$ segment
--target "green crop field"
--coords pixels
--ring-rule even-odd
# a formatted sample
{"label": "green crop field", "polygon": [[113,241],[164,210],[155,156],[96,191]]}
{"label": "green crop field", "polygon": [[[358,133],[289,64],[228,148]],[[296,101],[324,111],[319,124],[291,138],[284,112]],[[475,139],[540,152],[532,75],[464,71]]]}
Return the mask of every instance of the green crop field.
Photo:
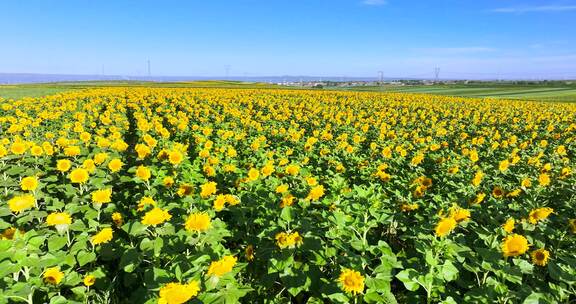
{"label": "green crop field", "polygon": [[[558,84],[551,85],[541,84],[503,84],[486,82],[488,83],[461,84],[449,85],[445,84],[429,85],[395,85],[375,86],[325,87],[324,90],[372,91],[377,92],[394,92],[417,93],[451,96],[473,97],[478,98],[517,99],[540,101],[576,102],[576,85]],[[103,87],[144,87],[167,88],[260,88],[276,89],[287,87],[264,83],[232,81],[207,81],[171,82],[121,81],[89,81],[85,82],[69,82],[38,84],[8,85],[0,85],[0,98],[11,99],[17,99],[25,97],[40,97],[75,90]],[[300,87],[288,87],[292,89],[303,89]]]}
{"label": "green crop field", "polygon": [[87,81],[85,82],[66,82],[38,84],[4,85],[0,85],[0,98],[11,99],[19,99],[25,97],[39,97],[77,90],[104,87],[143,87],[166,88],[258,88],[278,88],[278,86],[265,83],[232,81],[203,81],[181,82],[157,82],[135,81]]}
{"label": "green crop field", "polygon": [[520,99],[542,101],[576,102],[576,85],[571,85],[555,86],[534,84],[534,85],[499,84],[495,83],[485,83],[485,84],[431,85],[415,85],[397,86],[393,85],[377,86],[340,87],[335,89],[359,91],[403,92],[410,93],[421,93],[438,95],[455,96],[484,98],[486,97],[504,99]]}

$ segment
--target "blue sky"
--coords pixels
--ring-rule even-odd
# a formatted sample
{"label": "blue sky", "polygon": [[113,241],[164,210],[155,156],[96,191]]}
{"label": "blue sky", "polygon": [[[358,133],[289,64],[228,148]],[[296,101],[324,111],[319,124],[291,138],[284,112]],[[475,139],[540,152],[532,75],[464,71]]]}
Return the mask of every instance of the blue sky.
{"label": "blue sky", "polygon": [[230,65],[229,74],[237,76],[294,75],[343,76],[376,76],[378,70],[391,77],[431,77],[435,66],[439,66],[443,77],[479,78],[486,77],[519,78],[559,78],[576,76],[576,40],[573,35],[576,24],[576,0],[529,1],[509,0],[472,1],[468,0],[331,0],[251,1],[247,0],[173,1],[122,0],[108,1],[22,0],[18,1],[3,1],[0,5],[0,72],[99,74],[139,75],[146,74],[146,60],[150,58],[153,75],[195,76],[220,76],[225,74],[225,66]]}

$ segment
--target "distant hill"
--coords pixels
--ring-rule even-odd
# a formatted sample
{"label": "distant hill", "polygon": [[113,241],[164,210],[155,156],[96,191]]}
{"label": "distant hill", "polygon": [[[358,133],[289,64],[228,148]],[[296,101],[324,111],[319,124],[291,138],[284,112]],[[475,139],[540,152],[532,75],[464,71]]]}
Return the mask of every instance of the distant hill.
{"label": "distant hill", "polygon": [[0,73],[0,84],[14,84],[37,83],[63,82],[76,81],[96,81],[119,80],[147,81],[164,82],[194,81],[201,80],[225,80],[255,82],[275,83],[284,82],[295,82],[302,81],[306,82],[313,81],[373,81],[377,78],[363,77],[336,77],[308,76],[250,76],[209,77],[205,76],[128,76],[116,75],[81,75],[59,74],[44,74],[22,73]]}

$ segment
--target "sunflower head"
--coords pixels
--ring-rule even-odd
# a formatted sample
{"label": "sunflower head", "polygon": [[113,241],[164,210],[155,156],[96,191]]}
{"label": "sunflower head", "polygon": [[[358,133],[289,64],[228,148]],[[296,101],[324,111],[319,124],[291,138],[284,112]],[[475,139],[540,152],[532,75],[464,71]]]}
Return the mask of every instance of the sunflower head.
{"label": "sunflower head", "polygon": [[46,269],[43,275],[44,282],[55,285],[59,284],[62,280],[64,276],[64,273],[60,271],[60,267],[53,267]]}
{"label": "sunflower head", "polygon": [[211,224],[211,219],[209,215],[205,213],[192,213],[188,218],[185,223],[185,228],[190,231],[199,232],[208,230]]}
{"label": "sunflower head", "polygon": [[516,234],[508,235],[504,240],[502,244],[502,250],[505,257],[514,256],[518,256],[523,254],[527,251],[529,247],[528,240],[524,236]]}
{"label": "sunflower head", "polygon": [[355,295],[363,292],[364,288],[364,278],[360,272],[354,270],[348,269],[343,269],[339,277],[338,281],[340,282],[342,290],[348,293],[351,293]]}
{"label": "sunflower head", "polygon": [[543,248],[535,250],[531,253],[532,263],[539,266],[546,266],[547,263],[550,256],[550,252],[547,250]]}
{"label": "sunflower head", "polygon": [[74,183],[82,184],[87,182],[89,178],[89,174],[87,170],[83,168],[78,168],[76,169],[75,169],[70,173],[69,178],[73,184]]}
{"label": "sunflower head", "polygon": [[435,234],[438,236],[443,237],[447,235],[455,229],[457,225],[457,221],[453,218],[452,217],[448,217],[446,218],[442,218],[437,224],[435,230]]}
{"label": "sunflower head", "polygon": [[96,278],[92,275],[87,275],[83,280],[84,285],[88,287],[93,286],[96,280]]}
{"label": "sunflower head", "polygon": [[159,295],[160,297],[158,301],[159,304],[180,304],[188,302],[192,298],[198,294],[200,290],[200,283],[194,279],[187,284],[175,283],[169,283],[161,288],[160,287]]}

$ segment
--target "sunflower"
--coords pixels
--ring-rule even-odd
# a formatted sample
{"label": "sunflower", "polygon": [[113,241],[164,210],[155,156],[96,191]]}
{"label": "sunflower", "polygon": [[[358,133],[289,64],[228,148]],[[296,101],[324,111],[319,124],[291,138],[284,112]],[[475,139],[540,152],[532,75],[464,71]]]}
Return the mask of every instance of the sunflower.
{"label": "sunflower", "polygon": [[282,184],[280,185],[275,188],[275,192],[281,194],[287,192],[289,187],[287,184]]}
{"label": "sunflower", "polygon": [[143,211],[148,205],[155,206],[156,206],[156,202],[153,198],[148,196],[144,196],[139,200],[137,208],[137,211]]}
{"label": "sunflower", "polygon": [[453,175],[454,174],[458,173],[459,171],[459,167],[457,166],[453,166],[455,167],[451,167],[448,169],[448,173]]}
{"label": "sunflower", "polygon": [[71,224],[72,222],[71,216],[68,213],[64,212],[56,212],[49,214],[46,219],[46,224],[49,226],[56,226],[58,229],[58,226],[66,226]]}
{"label": "sunflower", "polygon": [[253,245],[248,245],[245,250],[245,255],[247,260],[249,261],[253,261],[255,256],[255,250]]}
{"label": "sunflower", "polygon": [[176,283],[169,283],[164,286],[160,288],[158,304],[180,304],[188,302],[192,298],[198,295],[200,288],[200,281],[193,280],[186,284]]}
{"label": "sunflower", "polygon": [[505,192],[501,187],[497,186],[495,187],[494,187],[492,191],[492,194],[495,198],[499,199],[505,196]]}
{"label": "sunflower", "polygon": [[52,267],[45,270],[43,276],[44,281],[51,284],[55,285],[59,284],[62,280],[64,276],[64,273],[60,271],[60,267]]}
{"label": "sunflower", "polygon": [[192,213],[188,218],[185,223],[185,228],[190,231],[201,232],[201,231],[205,231],[210,227],[211,223],[211,219],[209,215],[205,213]]}
{"label": "sunflower", "polygon": [[324,195],[324,187],[323,185],[320,185],[313,187],[306,198],[306,200],[316,201]]}
{"label": "sunflower", "polygon": [[261,172],[264,177],[267,177],[271,175],[275,170],[273,165],[271,164],[266,164],[263,168],[262,166]]}
{"label": "sunflower", "polygon": [[521,186],[524,188],[530,188],[532,184],[532,182],[530,178],[524,178],[521,182]]}
{"label": "sunflower", "polygon": [[162,182],[165,187],[169,188],[173,186],[175,182],[173,178],[169,176],[167,177],[165,177]]}
{"label": "sunflower", "polygon": [[554,212],[553,208],[548,207],[544,207],[542,208],[532,209],[529,215],[529,222],[532,224],[537,224],[538,222],[548,218],[548,216]]}
{"label": "sunflower", "polygon": [[98,153],[94,156],[94,160],[95,164],[99,165],[103,163],[108,158],[108,154],[103,152],[99,153]]}
{"label": "sunflower", "polygon": [[114,173],[120,170],[124,164],[123,163],[120,159],[116,158],[114,159],[113,159],[108,163],[108,167],[110,171]]}
{"label": "sunflower", "polygon": [[539,185],[544,187],[549,185],[551,181],[550,176],[546,173],[543,173],[538,176]]}
{"label": "sunflower", "polygon": [[257,180],[260,174],[258,170],[254,168],[251,168],[248,172],[248,181],[253,181]]}
{"label": "sunflower", "polygon": [[35,197],[29,194],[25,194],[25,195],[16,196],[9,200],[8,203],[9,208],[13,213],[17,214],[27,209],[34,207],[36,202]]}
{"label": "sunflower", "polygon": [[522,190],[518,188],[519,189],[515,189],[506,194],[507,197],[515,197],[519,196],[522,192]]}
{"label": "sunflower", "polygon": [[240,202],[239,198],[236,196],[231,194],[227,194],[225,195],[224,195],[226,203],[227,203],[231,206],[234,206],[239,204]]}
{"label": "sunflower", "polygon": [[570,228],[571,232],[576,234],[576,219],[569,219],[568,223]]}
{"label": "sunflower", "polygon": [[469,203],[473,205],[476,204],[480,204],[485,199],[486,195],[486,194],[482,192],[478,192],[476,196],[476,197]]}
{"label": "sunflower", "polygon": [[151,149],[146,145],[142,144],[137,144],[134,148],[138,155],[138,159],[144,159],[151,153]]}
{"label": "sunflower", "polygon": [[548,262],[548,260],[550,256],[550,252],[547,250],[543,248],[536,250],[531,253],[532,263],[539,266],[546,266]]}
{"label": "sunflower", "polygon": [[352,293],[354,295],[358,294],[363,292],[364,288],[364,281],[365,279],[360,272],[346,268],[342,270],[342,271],[338,279],[341,285],[342,290],[348,293]]}
{"label": "sunflower", "polygon": [[435,228],[435,234],[438,236],[443,237],[447,235],[453,231],[457,226],[457,222],[454,218],[450,217],[446,217],[448,218],[442,218],[437,224]]}
{"label": "sunflower", "polygon": [[181,163],[184,159],[184,158],[183,154],[179,151],[172,151],[168,152],[168,161],[173,165],[177,165]]}
{"label": "sunflower", "polygon": [[147,225],[156,226],[165,222],[169,220],[173,217],[169,214],[169,212],[160,208],[156,207],[155,208],[145,214],[141,220],[142,224]]}
{"label": "sunflower", "polygon": [[[10,240],[14,239],[15,234],[16,236],[17,229],[13,227],[12,227],[5,229],[0,235],[0,240]],[[20,231],[20,233],[25,233],[22,231]]]}
{"label": "sunflower", "polygon": [[92,199],[92,202],[96,204],[102,204],[111,202],[111,198],[112,190],[111,188],[107,189],[103,189],[94,191],[91,195]]}
{"label": "sunflower", "polygon": [[419,205],[416,203],[404,203],[400,206],[400,210],[403,212],[410,212],[419,209]]}
{"label": "sunflower", "polygon": [[466,209],[464,209],[458,206],[457,206],[450,208],[450,217],[452,218],[458,223],[465,221],[469,219],[471,215],[470,211]]}
{"label": "sunflower", "polygon": [[93,245],[97,245],[105,243],[108,243],[113,237],[113,230],[110,228],[104,228],[94,236],[93,236],[91,241]]}
{"label": "sunflower", "polygon": [[226,202],[226,197],[223,195],[218,195],[214,200],[213,204],[213,208],[218,212],[222,210],[223,210],[224,207]]}
{"label": "sunflower", "polygon": [[69,160],[65,159],[60,159],[62,160],[58,160],[56,166],[57,170],[61,172],[67,172],[71,167],[71,163]]}
{"label": "sunflower", "polygon": [[89,178],[89,174],[87,170],[82,168],[77,168],[72,171],[69,175],[69,178],[73,184],[74,183],[82,184],[87,182]]}
{"label": "sunflower", "polygon": [[503,230],[507,232],[508,233],[512,233],[515,227],[515,219],[513,218],[509,218],[502,226]]}
{"label": "sunflower", "polygon": [[479,186],[482,181],[483,177],[484,177],[484,173],[481,171],[477,171],[472,180],[472,185],[477,186],[475,187]]}
{"label": "sunflower", "polygon": [[87,287],[94,285],[96,278],[92,275],[86,275],[83,280],[83,284]]}
{"label": "sunflower", "polygon": [[22,190],[25,191],[33,191],[37,188],[38,184],[39,183],[37,178],[33,176],[28,176],[30,177],[25,177],[21,180],[20,185]]}
{"label": "sunflower", "polygon": [[299,247],[303,242],[303,240],[299,233],[296,231],[291,233],[285,232],[281,232],[275,235],[276,242],[277,244],[280,249],[291,248]]}
{"label": "sunflower", "polygon": [[235,265],[237,261],[237,258],[233,256],[224,256],[223,258],[217,261],[212,261],[208,269],[207,275],[209,276],[213,275],[214,276],[219,277],[231,271]]}
{"label": "sunflower", "polygon": [[123,223],[123,219],[122,215],[118,212],[114,212],[111,217],[112,219],[112,220],[116,226],[121,226]]}
{"label": "sunflower", "polygon": [[69,146],[64,149],[64,153],[65,155],[70,157],[77,156],[81,154],[81,151],[80,147],[76,146]]}
{"label": "sunflower", "polygon": [[524,236],[516,234],[508,235],[504,240],[502,244],[502,250],[505,257],[514,256],[518,256],[524,254],[528,249],[530,245],[529,245],[527,240]]}
{"label": "sunflower", "polygon": [[504,171],[508,170],[510,164],[508,160],[507,159],[502,161],[499,164],[499,170],[502,172],[506,172]]}
{"label": "sunflower", "polygon": [[297,176],[299,174],[300,168],[298,165],[292,164],[290,165],[288,165],[285,169],[285,173],[290,175],[293,176]]}
{"label": "sunflower", "polygon": [[215,182],[208,182],[202,185],[201,186],[201,191],[200,195],[202,198],[206,198],[216,193],[217,189],[217,183]]}
{"label": "sunflower", "polygon": [[193,193],[193,189],[192,185],[185,183],[186,184],[181,184],[178,189],[177,194],[181,197],[189,195]]}
{"label": "sunflower", "polygon": [[16,155],[21,155],[25,153],[27,148],[25,144],[21,142],[16,142],[12,144],[11,148],[11,152]]}
{"label": "sunflower", "polygon": [[93,173],[95,171],[96,167],[94,160],[90,159],[85,159],[87,160],[83,161],[82,168],[83,168],[89,171],[89,173]]}
{"label": "sunflower", "polygon": [[281,200],[281,202],[280,207],[283,208],[288,206],[292,206],[294,202],[296,199],[296,197],[295,197],[289,193],[288,194],[284,196]]}
{"label": "sunflower", "polygon": [[151,171],[148,167],[141,165],[136,169],[135,176],[144,181],[145,181],[149,180],[151,176]]}

